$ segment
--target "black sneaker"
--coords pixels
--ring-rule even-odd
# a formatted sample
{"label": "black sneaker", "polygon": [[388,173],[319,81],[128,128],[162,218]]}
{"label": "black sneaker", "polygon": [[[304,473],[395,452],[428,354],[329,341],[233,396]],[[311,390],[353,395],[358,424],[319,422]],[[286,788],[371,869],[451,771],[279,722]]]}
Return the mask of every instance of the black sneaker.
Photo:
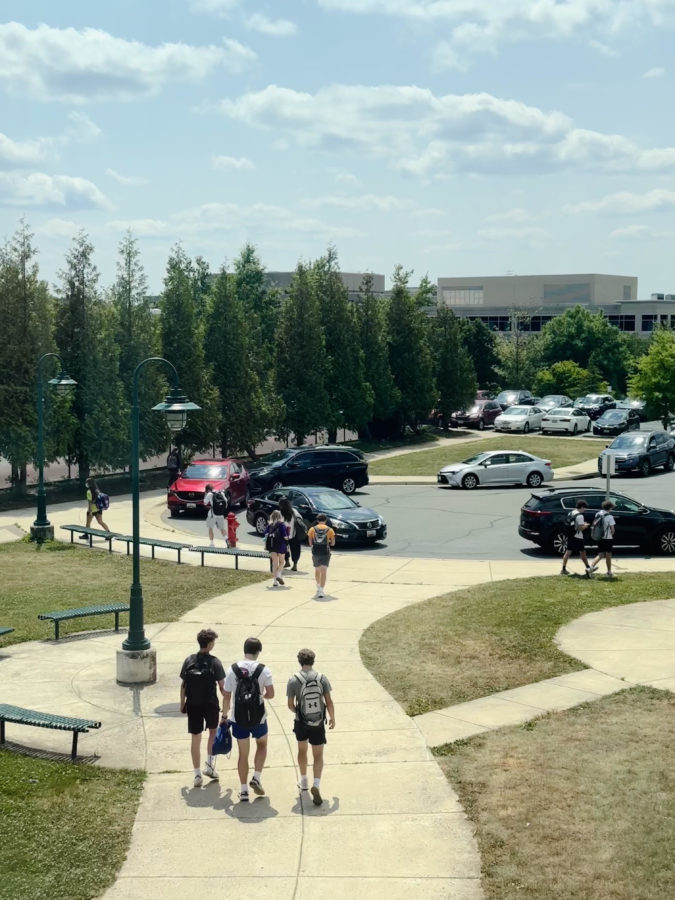
{"label": "black sneaker", "polygon": [[318,806],[322,805],[322,798],[318,787],[312,786],[310,790],[314,805]]}
{"label": "black sneaker", "polygon": [[259,796],[265,796],[265,791],[259,779],[254,776],[249,783],[249,785],[255,793]]}
{"label": "black sneaker", "polygon": [[86,534],[80,534],[79,537],[80,540],[86,540],[88,539],[88,535]]}

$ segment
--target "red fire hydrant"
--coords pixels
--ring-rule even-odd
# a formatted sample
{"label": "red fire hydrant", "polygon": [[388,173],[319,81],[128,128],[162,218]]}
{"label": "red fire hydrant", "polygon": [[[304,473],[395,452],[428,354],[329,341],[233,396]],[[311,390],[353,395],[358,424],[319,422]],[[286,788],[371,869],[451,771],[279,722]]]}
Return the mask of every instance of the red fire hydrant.
{"label": "red fire hydrant", "polygon": [[238,522],[235,514],[232,511],[227,514],[227,543],[228,547],[232,548],[236,547],[237,539],[237,530],[239,526],[239,522]]}

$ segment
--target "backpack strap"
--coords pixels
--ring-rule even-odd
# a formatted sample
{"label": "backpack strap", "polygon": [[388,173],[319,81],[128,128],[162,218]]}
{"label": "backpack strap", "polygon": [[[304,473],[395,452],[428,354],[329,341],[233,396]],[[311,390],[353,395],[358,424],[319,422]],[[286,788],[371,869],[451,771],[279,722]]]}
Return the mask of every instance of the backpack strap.
{"label": "backpack strap", "polygon": [[243,676],[244,678],[243,673],[237,663],[233,663],[231,667],[232,671],[234,674],[237,680],[240,680]]}
{"label": "backpack strap", "polygon": [[257,680],[262,673],[264,669],[264,665],[259,662],[254,671],[252,672],[250,677]]}

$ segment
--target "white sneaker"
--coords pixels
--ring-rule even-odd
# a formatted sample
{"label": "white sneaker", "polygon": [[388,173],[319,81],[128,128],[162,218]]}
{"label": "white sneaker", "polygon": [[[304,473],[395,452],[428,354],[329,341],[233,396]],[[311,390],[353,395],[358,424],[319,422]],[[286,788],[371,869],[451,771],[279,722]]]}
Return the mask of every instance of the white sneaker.
{"label": "white sneaker", "polygon": [[279,583],[277,579],[274,579],[272,586],[274,588],[275,588],[279,586]]}
{"label": "white sneaker", "polygon": [[203,779],[201,774],[197,773],[194,777],[194,787],[201,787],[203,783]]}
{"label": "white sneaker", "polygon": [[215,547],[214,541],[210,541],[209,546],[211,547]]}
{"label": "white sneaker", "polygon": [[319,599],[325,598],[325,594],[323,589],[321,588],[319,588],[317,592],[317,595]]}
{"label": "white sneaker", "polygon": [[212,779],[217,780],[220,778],[214,767],[207,762],[203,770],[203,773]]}

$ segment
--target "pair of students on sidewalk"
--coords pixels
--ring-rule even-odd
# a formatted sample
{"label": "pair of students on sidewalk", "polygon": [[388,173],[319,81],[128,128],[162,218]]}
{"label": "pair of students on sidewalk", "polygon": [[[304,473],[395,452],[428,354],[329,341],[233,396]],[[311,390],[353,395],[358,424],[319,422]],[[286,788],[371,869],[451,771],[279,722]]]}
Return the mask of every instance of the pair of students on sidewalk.
{"label": "pair of students on sidewalk", "polygon": [[[262,773],[266,759],[268,730],[264,700],[274,698],[273,678],[269,668],[257,661],[263,645],[258,638],[248,638],[244,644],[244,658],[231,666],[225,675],[222,663],[211,654],[217,635],[213,630],[203,630],[198,633],[199,652],[188,657],[181,668],[181,710],[188,714],[188,730],[190,734],[195,788],[203,783],[200,761],[201,736],[205,727],[208,731],[207,758],[204,774],[213,779],[218,779],[212,748],[219,721],[231,721],[232,734],[238,745],[238,771],[240,782],[240,802],[249,802],[249,786],[256,795],[263,796]],[[325,721],[327,712],[329,729],[335,728],[335,716],[330,683],[327,678],[314,670],[315,653],[305,647],[297,653],[300,670],[289,679],[287,686],[287,703],[294,716],[294,731],[298,745],[299,786],[302,791],[310,789],[307,775],[308,743],[313,747],[313,779],[311,793],[314,805],[321,805],[320,783],[323,767],[323,748],[326,742]],[[253,777],[248,783],[250,742],[252,737],[256,742]],[[223,710],[220,716],[216,688],[220,689],[223,699]]]}
{"label": "pair of students on sidewalk", "polygon": [[[611,567],[613,542],[615,533],[616,522],[610,511],[616,507],[612,500],[605,500],[601,506],[601,511],[595,515],[592,527],[585,519],[584,514],[588,506],[585,500],[579,500],[572,516],[574,533],[568,538],[568,546],[563,557],[561,575],[569,575],[567,563],[573,552],[578,552],[582,562],[585,566],[585,573],[587,578],[591,578],[598,567],[601,560],[605,559],[608,579],[614,577]],[[598,526],[601,535],[597,538],[598,546],[598,554],[593,561],[589,562],[585,547],[584,532]]]}

